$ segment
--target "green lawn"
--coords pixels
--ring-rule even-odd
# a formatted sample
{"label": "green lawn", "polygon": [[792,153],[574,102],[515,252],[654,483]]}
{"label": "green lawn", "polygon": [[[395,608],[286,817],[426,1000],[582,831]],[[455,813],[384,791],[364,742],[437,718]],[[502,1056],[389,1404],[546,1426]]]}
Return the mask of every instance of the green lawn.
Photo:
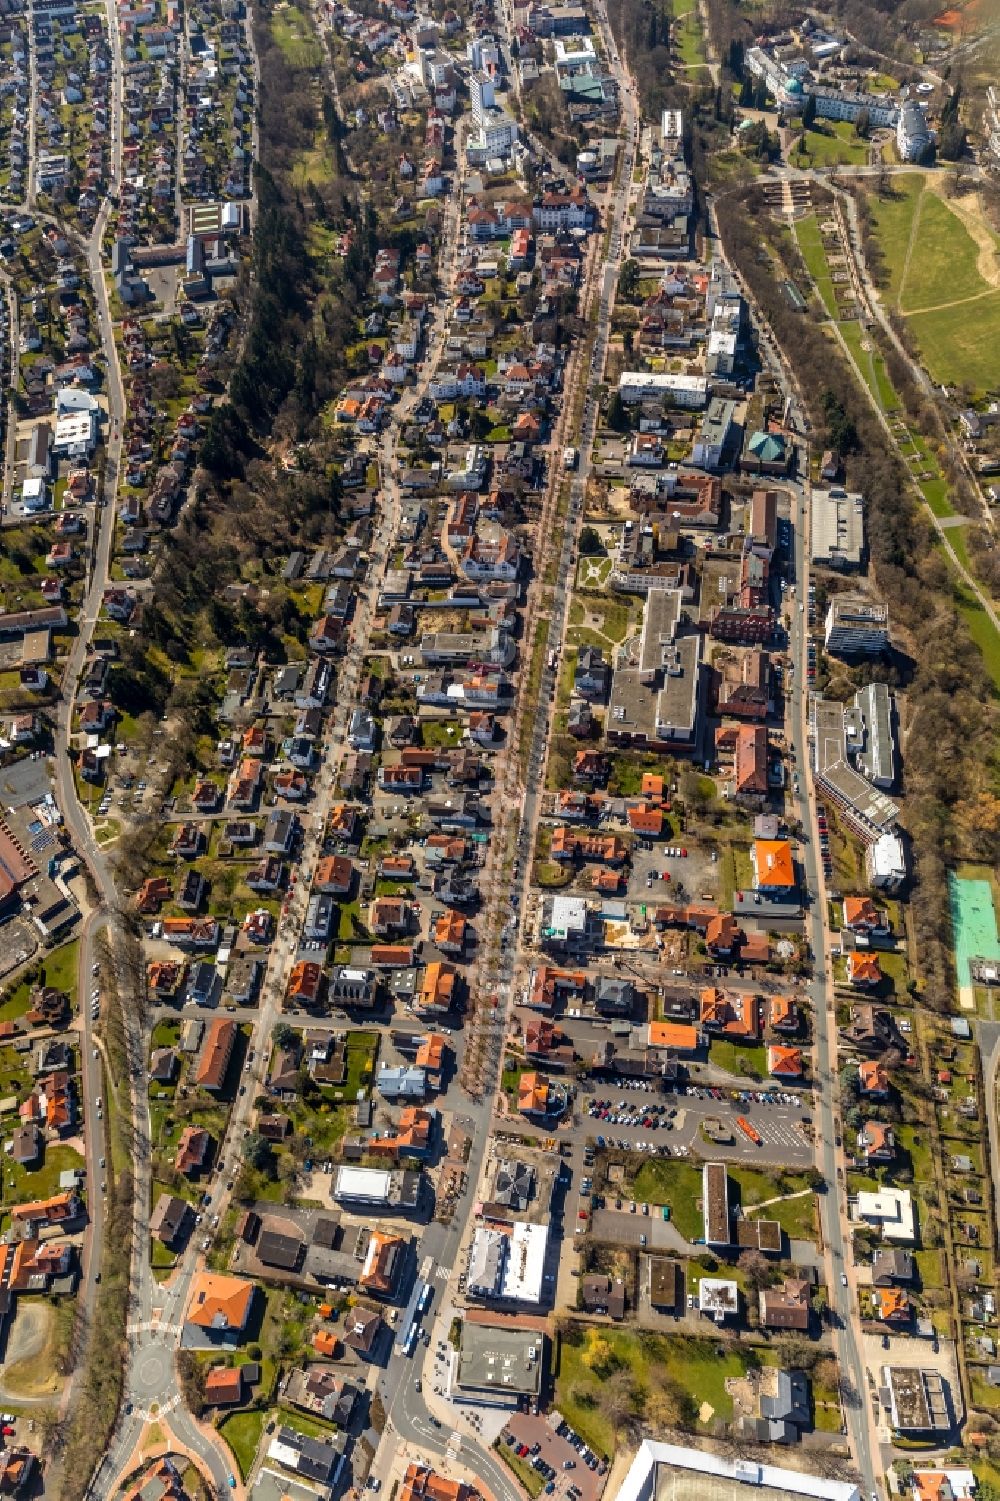
{"label": "green lawn", "polygon": [[801,253],[826,309],[831,318],[837,316],[836,299],[818,221],[815,215],[808,215],[796,222],[795,231]]}
{"label": "green lawn", "polygon": [[893,301],[898,299],[917,203],[923,192],[923,178],[920,173],[895,175],[891,180],[892,197],[882,198],[873,197],[870,201],[872,216],[877,231],[888,276],[888,294]]}
{"label": "green lawn", "polygon": [[917,201],[916,235],[912,252],[901,279],[897,299],[901,311],[908,314],[924,308],[975,296],[988,289],[977,268],[978,248],[966,227],[943,199],[926,189]]}
{"label": "green lawn", "polygon": [[530,1497],[537,1497],[541,1492],[545,1483],[542,1476],[525,1460],[520,1459],[516,1453],[515,1448],[505,1443],[499,1441],[493,1446],[496,1452],[517,1478]]}
{"label": "green lawn", "polygon": [[900,406],[899,399],[886,370],[884,361],[872,338],[868,336],[856,320],[846,320],[840,324],[840,332],[848,346],[862,377],[881,409],[888,414],[898,411]]}
{"label": "green lawn", "polygon": [[794,166],[809,167],[835,165],[864,165],[868,159],[868,142],[856,135],[852,123],[845,121],[830,122],[824,121],[821,129],[811,128],[803,132],[803,145],[792,153],[790,159]]}
{"label": "green lawn", "polygon": [[702,1169],[700,1164],[685,1160],[669,1159],[652,1159],[643,1163],[633,1183],[631,1193],[636,1202],[648,1202],[652,1205],[670,1205],[672,1220],[679,1233],[686,1239],[693,1242],[703,1234],[704,1227],[701,1208],[702,1186]]}
{"label": "green lawn", "polygon": [[871,199],[872,213],[888,274],[887,298],[904,313],[930,375],[937,383],[966,384],[981,392],[996,386],[996,350],[1000,334],[1000,294],[979,274],[979,245],[945,200],[925,187],[921,174],[904,174],[893,179],[893,199]]}
{"label": "green lawn", "polygon": [[79,956],[79,940],[74,940],[41,956],[40,965],[44,978],[39,982],[65,992],[70,998],[71,1002],[76,999]]}
{"label": "green lawn", "polygon": [[219,1431],[233,1452],[242,1478],[245,1480],[251,1468],[261,1438],[267,1415],[266,1410],[253,1410],[244,1412],[233,1412],[219,1422]]}
{"label": "green lawn", "polygon": [[676,51],[683,66],[688,69],[697,69],[705,65],[706,56],[699,13],[696,5],[692,4],[683,14],[677,14],[673,38]]}
{"label": "green lawn", "polygon": [[951,307],[908,314],[907,321],[929,373],[935,382],[958,385],[967,384],[977,391],[985,392],[997,386],[997,364],[996,351],[1000,342],[1000,289]]}
{"label": "green lawn", "polygon": [[0,1021],[15,1021],[22,1017],[29,1008],[31,995],[36,983],[34,978],[23,980],[13,988],[3,992],[3,998],[0,1004]]}
{"label": "green lawn", "polygon": [[6,1206],[50,1197],[57,1192],[60,1174],[70,1169],[81,1169],[85,1166],[83,1157],[74,1149],[62,1143],[46,1143],[41,1167],[31,1172],[7,1158],[3,1164],[2,1201]]}
{"label": "green lawn", "polygon": [[[687,1396],[691,1404],[690,1420],[696,1431],[707,1431],[697,1414],[704,1403],[713,1410],[707,1421],[732,1419],[733,1402],[725,1387],[727,1379],[745,1374],[746,1362],[741,1353],[721,1349],[715,1340],[633,1333],[622,1329],[602,1328],[600,1334],[612,1349],[612,1367],[628,1371],[641,1398],[656,1391],[657,1386],[669,1381]],[[588,1366],[586,1340],[574,1333],[560,1341],[555,1404],[571,1424],[591,1446],[610,1457],[615,1446],[615,1432],[599,1406],[600,1390],[609,1373],[605,1367],[599,1375]]]}
{"label": "green lawn", "polygon": [[421,743],[425,748],[446,747],[453,747],[460,741],[462,733],[462,726],[458,722],[441,720],[422,720],[421,725]]}
{"label": "green lawn", "polygon": [[295,69],[314,70],[321,66],[323,58],[322,49],[313,31],[311,24],[301,12],[289,5],[272,10],[270,18],[271,29],[274,40],[287,60]]}
{"label": "green lawn", "polygon": [[751,1073],[762,1079],[767,1073],[767,1057],[766,1048],[762,1045],[742,1045],[724,1038],[713,1038],[710,1047],[710,1062],[734,1076],[746,1076]]}

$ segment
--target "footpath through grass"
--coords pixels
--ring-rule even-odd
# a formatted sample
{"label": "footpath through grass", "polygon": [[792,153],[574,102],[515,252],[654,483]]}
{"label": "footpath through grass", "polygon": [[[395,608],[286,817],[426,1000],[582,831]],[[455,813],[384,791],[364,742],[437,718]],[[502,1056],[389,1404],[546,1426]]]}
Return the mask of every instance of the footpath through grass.
{"label": "footpath through grass", "polygon": [[923,174],[909,173],[893,177],[889,196],[870,199],[871,214],[888,276],[887,299],[905,316],[927,371],[936,384],[967,385],[979,393],[995,388],[997,371],[996,350],[1000,341],[1000,288],[981,274],[982,252],[992,245],[995,265],[1000,241],[984,219],[978,239],[951,205],[928,185]]}
{"label": "footpath through grass", "polygon": [[[840,317],[832,278],[819,224],[814,214],[797,221],[795,228],[798,245],[826,310],[837,329],[859,377],[889,423],[900,454],[924,502],[939,521],[957,515],[948,498],[948,484],[924,437],[910,430],[899,399],[877,347],[856,319]],[[947,536],[949,547],[953,547],[954,559],[939,539],[937,544],[954,571],[953,586],[955,604],[980,652],[995,687],[1000,691],[1000,634],[980,602],[956,571],[953,560],[969,568],[966,539],[960,528],[953,539],[950,527]],[[904,212],[912,194],[905,193],[886,222],[904,224]],[[900,282],[903,278],[903,261],[889,265]],[[909,173],[894,181],[909,182]],[[1000,327],[998,323],[996,346],[1000,345]],[[893,251],[899,257],[898,244]]]}

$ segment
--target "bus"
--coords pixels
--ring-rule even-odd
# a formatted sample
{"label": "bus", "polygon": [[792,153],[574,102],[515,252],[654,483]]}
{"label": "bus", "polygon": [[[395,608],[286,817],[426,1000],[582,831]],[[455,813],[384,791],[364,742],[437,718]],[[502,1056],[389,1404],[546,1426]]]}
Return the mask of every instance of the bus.
{"label": "bus", "polygon": [[421,1316],[425,1314],[430,1307],[433,1297],[433,1287],[429,1282],[425,1284],[417,1302],[417,1314]]}
{"label": "bus", "polygon": [[743,1116],[739,1116],[736,1121],[736,1125],[747,1138],[754,1144],[758,1146],[762,1144],[762,1138],[760,1134],[752,1124]]}
{"label": "bus", "polygon": [[577,462],[577,449],[572,446],[566,446],[563,451],[563,469],[568,472],[575,469]]}

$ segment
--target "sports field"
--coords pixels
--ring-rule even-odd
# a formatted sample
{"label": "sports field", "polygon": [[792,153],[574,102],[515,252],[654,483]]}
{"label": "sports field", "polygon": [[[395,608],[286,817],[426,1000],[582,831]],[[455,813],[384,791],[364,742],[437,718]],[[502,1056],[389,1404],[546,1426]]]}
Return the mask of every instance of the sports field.
{"label": "sports field", "polygon": [[960,878],[949,872],[949,901],[961,1005],[967,1009],[972,1008],[973,982],[969,966],[972,959],[977,958],[994,962],[1000,961],[1000,944],[991,881],[987,879]]}
{"label": "sports field", "polygon": [[975,194],[949,200],[943,195],[944,177],[935,174],[909,173],[892,177],[892,198],[871,200],[873,216],[888,275],[887,297],[905,316],[930,375],[938,383],[966,384],[983,393],[999,384],[996,351],[1000,337],[1000,240],[984,221]]}

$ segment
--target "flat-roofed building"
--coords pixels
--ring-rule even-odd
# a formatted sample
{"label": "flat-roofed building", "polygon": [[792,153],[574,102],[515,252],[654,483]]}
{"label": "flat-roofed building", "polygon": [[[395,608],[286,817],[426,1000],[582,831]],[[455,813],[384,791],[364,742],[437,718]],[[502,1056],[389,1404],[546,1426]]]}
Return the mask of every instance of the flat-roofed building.
{"label": "flat-roofed building", "polygon": [[885,1366],[881,1368],[879,1391],[881,1403],[896,1433],[907,1435],[929,1434],[947,1431],[951,1425],[950,1405],[945,1380],[939,1371],[915,1366]]}
{"label": "flat-roofed building", "polygon": [[703,1213],[706,1245],[723,1247],[731,1245],[730,1212],[728,1194],[728,1172],[723,1163],[705,1163],[703,1167]]}
{"label": "flat-roofed building", "polygon": [[705,376],[693,376],[669,372],[659,373],[640,371],[633,371],[620,374],[618,390],[622,401],[629,405],[647,400],[659,402],[665,398],[677,406],[688,408],[703,408],[707,403],[709,382]]}
{"label": "flat-roofed building", "polygon": [[652,1308],[659,1312],[678,1312],[683,1308],[684,1282],[679,1263],[671,1258],[660,1256],[647,1256],[646,1261],[646,1278],[649,1301]]}
{"label": "flat-roofed building", "polygon": [[462,1326],[461,1349],[453,1353],[448,1381],[448,1394],[453,1400],[479,1403],[493,1406],[516,1407],[522,1399],[536,1400],[541,1392],[546,1360],[546,1337],[542,1332],[522,1331],[512,1327],[497,1327],[465,1321]]}
{"label": "flat-roofed building", "polygon": [[640,1446],[618,1489],[615,1501],[745,1501],[749,1495],[756,1501],[788,1501],[792,1498],[808,1498],[812,1501],[862,1501],[857,1484],[799,1470],[792,1471],[744,1457],[726,1457],[704,1450],[646,1439]]}
{"label": "flat-roofed building", "polygon": [[337,1202],[349,1207],[386,1209],[405,1213],[416,1208],[421,1194],[422,1173],[395,1169],[382,1169],[342,1166],[335,1173],[332,1196]]}
{"label": "flat-roofed building", "polygon": [[810,505],[811,529],[811,557],[814,564],[829,567],[842,572],[852,572],[860,569],[864,558],[865,546],[863,500],[860,493],[849,492],[841,488],[812,489]]}
{"label": "flat-roofed building", "polygon": [[[876,785],[851,764],[852,749],[859,764],[885,778],[891,761],[893,781],[895,777],[895,749],[892,734],[892,707],[886,690],[869,696],[865,690],[856,696],[855,705],[846,711],[842,703],[813,694],[809,702],[813,765],[818,788],[836,804],[855,833],[868,845],[893,830],[899,813],[898,806]],[[870,685],[881,690],[885,685]]]}
{"label": "flat-roofed building", "polygon": [[890,645],[888,607],[863,595],[842,594],[833,596],[828,609],[825,625],[825,646],[831,654],[847,658],[878,656],[887,652]]}
{"label": "flat-roofed building", "polygon": [[896,748],[893,730],[893,701],[887,685],[882,682],[872,682],[859,689],[854,698],[853,713],[847,718],[848,748],[854,751],[858,768],[874,786],[887,791],[892,790],[896,779]]}
{"label": "flat-roofed building", "polygon": [[902,1245],[913,1245],[916,1239],[915,1214],[910,1190],[883,1185],[876,1191],[861,1190],[857,1195],[855,1203],[855,1218],[879,1231],[883,1240]]}
{"label": "flat-roofed building", "polygon": [[682,626],[682,592],[674,589],[653,589],[645,596],[641,634],[629,643],[614,674],[607,719],[607,737],[614,743],[654,747],[669,745],[676,749],[693,749],[699,736],[704,703],[703,635],[699,632],[686,632]]}

